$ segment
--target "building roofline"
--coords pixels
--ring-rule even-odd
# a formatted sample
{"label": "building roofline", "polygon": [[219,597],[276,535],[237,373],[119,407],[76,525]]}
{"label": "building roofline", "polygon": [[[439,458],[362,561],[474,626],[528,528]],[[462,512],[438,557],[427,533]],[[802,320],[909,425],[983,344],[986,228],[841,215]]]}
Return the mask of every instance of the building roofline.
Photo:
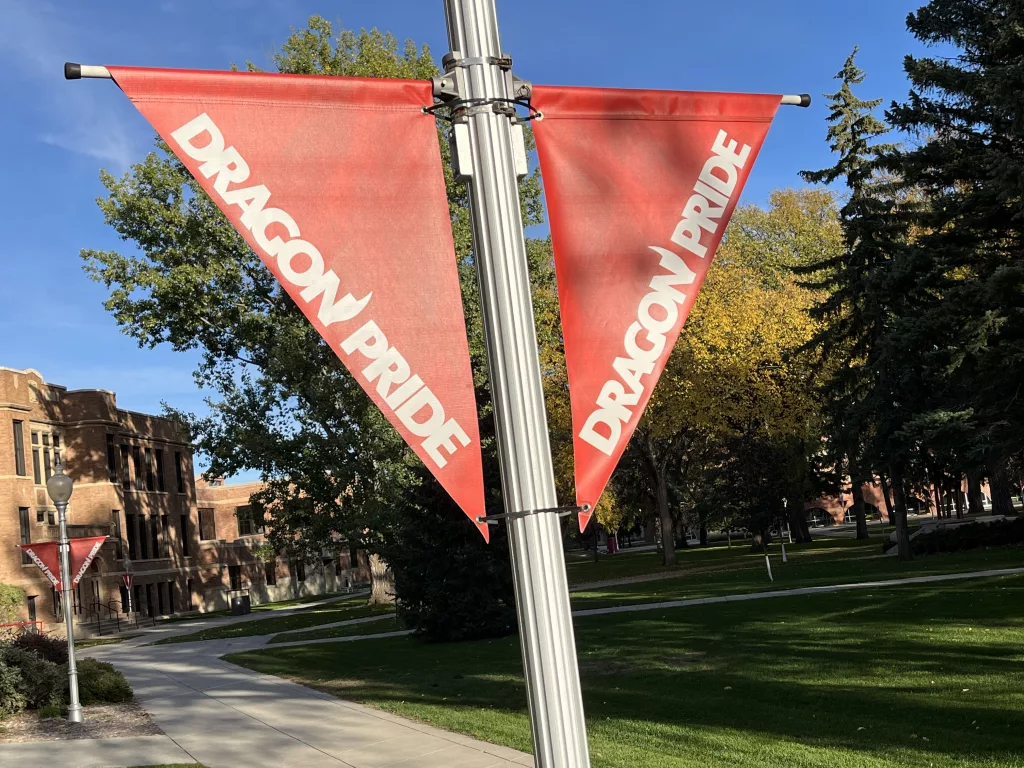
{"label": "building roofline", "polygon": [[6,371],[18,374],[26,375],[31,374],[38,376],[41,381],[47,386],[66,391],[68,390],[65,386],[48,382],[40,371],[32,368],[24,369],[20,369],[4,366],[0,366],[0,371]]}
{"label": "building roofline", "polygon": [[95,392],[116,396],[116,393],[112,391],[99,388],[80,388],[82,389],[66,390],[67,394]]}

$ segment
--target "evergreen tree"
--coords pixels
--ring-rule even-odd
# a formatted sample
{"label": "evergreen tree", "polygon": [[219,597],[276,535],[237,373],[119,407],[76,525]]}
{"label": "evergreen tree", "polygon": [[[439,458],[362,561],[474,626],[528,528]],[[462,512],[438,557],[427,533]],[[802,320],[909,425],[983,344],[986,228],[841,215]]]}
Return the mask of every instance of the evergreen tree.
{"label": "evergreen tree", "polygon": [[[824,298],[812,312],[824,325],[813,341],[827,358],[844,361],[836,366],[823,388],[828,424],[830,454],[837,467],[846,462],[853,491],[858,539],[868,537],[861,485],[873,478],[872,466],[884,463],[868,449],[872,436],[878,435],[877,411],[888,403],[882,344],[892,310],[880,285],[905,234],[899,218],[893,215],[895,206],[890,180],[879,174],[879,160],[894,147],[876,141],[890,129],[872,113],[883,100],[864,100],[855,95],[853,87],[861,85],[867,75],[856,65],[856,47],[835,78],[842,83],[838,92],[826,96],[830,103],[828,138],[837,160],[833,166],[819,171],[806,171],[801,174],[808,182],[829,184],[843,180],[849,194],[839,213],[845,246],[839,254],[797,270],[809,276],[808,285],[824,292]],[[901,556],[910,557],[905,510],[897,515]]]}
{"label": "evergreen tree", "polygon": [[904,66],[913,87],[906,101],[892,106],[888,118],[893,125],[922,139],[918,145],[895,154],[894,162],[905,185],[924,194],[927,198],[914,223],[920,231],[913,277],[921,303],[900,328],[906,347],[928,351],[920,356],[933,380],[928,404],[909,427],[940,432],[947,445],[956,446],[976,487],[980,470],[989,475],[998,511],[1012,513],[1007,494],[1001,490],[1010,458],[1024,446],[1024,195],[1024,6],[1017,0],[933,0],[908,17],[908,29],[926,45],[952,45],[959,49],[955,56],[907,57]]}

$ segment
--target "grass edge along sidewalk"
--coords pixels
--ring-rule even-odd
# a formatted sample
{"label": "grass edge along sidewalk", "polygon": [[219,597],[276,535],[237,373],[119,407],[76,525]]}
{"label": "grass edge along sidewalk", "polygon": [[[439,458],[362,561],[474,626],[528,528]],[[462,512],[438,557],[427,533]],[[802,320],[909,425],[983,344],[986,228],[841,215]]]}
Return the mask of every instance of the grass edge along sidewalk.
{"label": "grass edge along sidewalk", "polygon": [[215,625],[190,633],[170,636],[157,640],[149,645],[159,645],[234,638],[275,634],[358,618],[393,612],[393,606],[366,605],[365,600],[353,599],[328,603],[310,608],[290,611],[278,616],[272,615],[224,625]]}
{"label": "grass edge along sidewalk", "polygon": [[[832,593],[588,617],[575,620],[594,767],[628,766],[632,768],[832,766],[839,768],[951,767],[965,765],[1006,768],[1024,765],[1024,652],[1024,574],[936,583],[876,587]],[[517,749],[530,750],[528,725],[517,638],[454,644],[423,644],[407,637],[351,644],[340,656],[333,644],[264,649],[226,657],[227,661],[291,679],[335,695]]]}

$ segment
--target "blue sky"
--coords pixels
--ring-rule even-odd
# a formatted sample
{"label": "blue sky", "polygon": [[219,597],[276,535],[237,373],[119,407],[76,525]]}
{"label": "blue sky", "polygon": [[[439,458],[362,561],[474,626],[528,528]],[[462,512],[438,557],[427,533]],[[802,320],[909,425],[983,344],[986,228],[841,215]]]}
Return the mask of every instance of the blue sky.
{"label": "blue sky", "polygon": [[[114,389],[121,407],[158,413],[162,400],[184,409],[203,410],[203,395],[191,378],[196,356],[167,349],[143,350],[122,334],[102,307],[105,290],[85,277],[78,254],[80,248],[117,249],[125,247],[104,225],[94,201],[103,191],[97,176],[101,167],[120,174],[151,147],[153,131],[113,84],[106,81],[64,82],[62,62],[217,69],[249,59],[264,66],[275,47],[315,12],[351,28],[376,27],[430,46],[438,60],[447,49],[441,0],[310,1],[244,0],[92,1],[0,0],[0,60],[4,109],[0,114],[0,203],[6,238],[0,258],[0,366],[38,369],[49,381],[73,388]],[[832,78],[855,43],[861,46],[860,62],[870,75],[862,95],[890,100],[907,94],[902,56],[922,49],[905,31],[904,18],[924,0],[862,0],[855,7],[832,0],[698,2],[687,0],[497,0],[503,48],[514,57],[516,74],[539,83],[694,90],[811,93],[817,102],[810,110],[782,109],[744,192],[746,202],[762,202],[773,188],[801,185],[796,172],[828,164],[822,93],[834,90]]]}

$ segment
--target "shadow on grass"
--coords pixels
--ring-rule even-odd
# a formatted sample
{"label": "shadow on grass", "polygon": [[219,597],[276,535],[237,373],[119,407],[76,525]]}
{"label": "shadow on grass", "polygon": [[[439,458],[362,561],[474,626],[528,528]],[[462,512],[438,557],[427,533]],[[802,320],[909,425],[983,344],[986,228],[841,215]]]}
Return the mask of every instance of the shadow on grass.
{"label": "shadow on grass", "polygon": [[[592,747],[596,752],[636,749],[635,765],[653,765],[715,749],[714,734],[752,755],[769,742],[789,748],[842,750],[888,760],[894,765],[1019,765],[1024,742],[1024,576],[946,584],[841,593],[588,618],[577,621],[577,639]],[[518,643],[513,639],[431,646],[403,638],[341,647],[322,645],[241,654],[228,659],[265,672],[290,677],[342,696],[479,735],[480,723],[507,720],[509,746],[530,743]]]}

